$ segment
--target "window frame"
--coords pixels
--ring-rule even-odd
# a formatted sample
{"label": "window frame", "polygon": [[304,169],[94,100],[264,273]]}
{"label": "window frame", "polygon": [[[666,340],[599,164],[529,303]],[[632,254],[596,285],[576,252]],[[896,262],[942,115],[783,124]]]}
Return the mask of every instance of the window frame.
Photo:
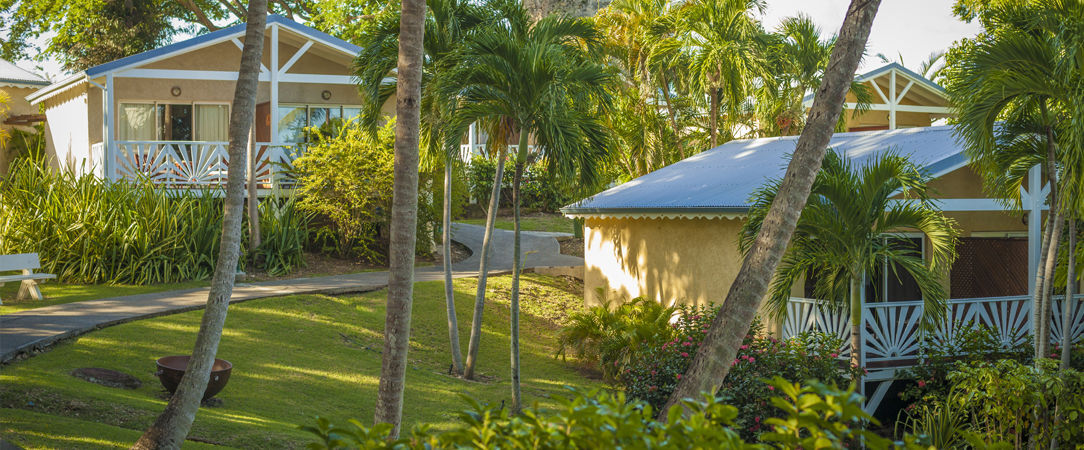
{"label": "window frame", "polygon": [[[920,254],[924,261],[927,259],[927,247],[925,234],[920,232],[901,232],[897,233],[886,233],[877,237],[885,241],[892,238],[901,239],[920,239]],[[887,259],[884,259],[879,263],[881,271],[880,287],[887,297],[890,277],[890,272]],[[861,287],[861,294],[864,303],[871,300],[867,292],[866,286],[870,283],[869,274],[864,272]],[[920,298],[915,300],[898,300],[901,301],[922,301],[926,299],[920,289]],[[884,298],[883,302],[889,302],[894,301]]]}

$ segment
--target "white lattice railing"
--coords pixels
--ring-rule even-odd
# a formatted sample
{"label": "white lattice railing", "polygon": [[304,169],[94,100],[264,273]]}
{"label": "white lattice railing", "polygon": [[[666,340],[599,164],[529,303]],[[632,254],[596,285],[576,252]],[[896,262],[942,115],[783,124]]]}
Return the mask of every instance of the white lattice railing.
{"label": "white lattice railing", "polygon": [[[865,304],[862,319],[862,359],[868,367],[908,367],[919,358],[923,305],[921,301],[909,302],[881,302]],[[953,325],[965,323],[980,324],[992,328],[1007,346],[1016,345],[1025,341],[1032,328],[1031,313],[1032,299],[1029,295],[987,298],[955,299],[948,302],[947,321],[933,332],[937,337],[950,338],[958,331]],[[783,337],[790,337],[806,331],[817,331],[833,334],[846,341],[840,355],[849,357],[851,334],[848,308],[834,309],[816,300],[793,297],[788,304],[782,331]],[[1084,335],[1084,295],[1076,295],[1071,331],[1074,343]],[[1065,296],[1055,297],[1052,308],[1051,342],[1060,342],[1062,331],[1062,311]]]}
{"label": "white lattice railing", "polygon": [[[110,177],[116,179],[148,179],[160,186],[172,189],[196,187],[210,187],[225,186],[229,163],[228,142],[148,141],[116,141],[112,147],[111,155],[107,155],[112,165]],[[257,162],[254,170],[255,180],[259,189],[284,188],[293,188],[292,163],[302,152],[297,148],[267,143],[257,143],[255,157]]]}

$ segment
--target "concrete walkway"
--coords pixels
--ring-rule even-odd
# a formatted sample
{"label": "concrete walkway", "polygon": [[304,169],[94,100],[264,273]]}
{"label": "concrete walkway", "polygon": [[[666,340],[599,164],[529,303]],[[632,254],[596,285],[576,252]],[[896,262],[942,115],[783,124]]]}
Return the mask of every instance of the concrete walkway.
{"label": "concrete walkway", "polygon": [[[21,354],[41,349],[63,339],[83,334],[93,330],[130,321],[198,309],[206,304],[208,288],[200,288],[100,299],[49,306],[0,316],[0,363],[6,363]],[[377,290],[386,287],[388,272],[383,271],[331,276],[236,284],[231,297],[231,303],[270,297],[300,294],[336,294]],[[582,258],[560,254],[560,248],[554,233],[522,232],[521,237],[525,268],[560,266],[582,266],[584,262]],[[484,227],[458,223],[453,225],[453,239],[469,248],[473,254],[465,260],[453,265],[453,277],[477,277]],[[491,253],[490,274],[511,271],[513,232],[499,229],[494,231]],[[415,269],[415,281],[436,281],[444,279],[442,268],[438,266]]]}

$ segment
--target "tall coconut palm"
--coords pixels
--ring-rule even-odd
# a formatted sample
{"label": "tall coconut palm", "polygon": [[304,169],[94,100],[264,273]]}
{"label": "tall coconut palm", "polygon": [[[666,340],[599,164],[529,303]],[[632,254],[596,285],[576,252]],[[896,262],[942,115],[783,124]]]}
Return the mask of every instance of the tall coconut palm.
{"label": "tall coconut palm", "polygon": [[880,4],[879,0],[851,0],[822,82],[818,89],[808,116],[808,122],[799,139],[776,198],[765,217],[764,224],[751,246],[721,308],[712,323],[688,370],[660,412],[660,417],[665,417],[670,408],[686,399],[699,397],[702,392],[716,392],[726,376],[739,347],[747,332],[794,231],[824,157],[833,130],[839,119],[845,97],[865,48],[873,20]]}
{"label": "tall coconut palm", "polygon": [[605,154],[605,133],[596,115],[606,103],[606,87],[611,81],[610,71],[593,59],[592,51],[598,44],[598,33],[589,20],[550,16],[532,22],[521,3],[514,0],[496,0],[488,3],[500,17],[469,39],[459,77],[465,86],[455,92],[461,98],[456,121],[462,130],[467,124],[483,119],[508,121],[514,128],[518,144],[512,157],[514,165],[513,190],[514,239],[513,244],[513,273],[511,303],[511,374],[513,395],[512,410],[518,412],[521,407],[518,328],[519,308],[519,281],[522,263],[520,240],[520,206],[522,199],[520,188],[524,169],[528,161],[530,139],[534,138],[537,150],[535,157],[546,163],[552,175],[566,179],[575,177],[580,185],[596,185],[600,179],[597,170]]}
{"label": "tall coconut palm", "polygon": [[[425,150],[423,164],[430,166],[443,166],[444,174],[443,214],[442,225],[443,264],[448,328],[453,370],[457,375],[464,373],[460,346],[452,280],[451,243],[452,178],[454,166],[461,162],[459,144],[452,140],[459,136],[447,136],[449,117],[454,114],[455,99],[442,94],[448,91],[438,85],[457,82],[450,73],[457,64],[459,49],[470,30],[486,21],[486,10],[467,0],[429,0],[425,26],[420,127],[422,145]],[[365,101],[364,125],[374,130],[380,118],[380,108],[394,92],[397,81],[393,70],[397,64],[399,29],[398,14],[389,14],[359,43],[363,50],[354,60],[354,73]]]}
{"label": "tall coconut palm", "polygon": [[[945,316],[946,293],[941,281],[955,255],[956,231],[953,222],[932,205],[927,190],[928,176],[906,158],[890,151],[880,153],[858,167],[846,156],[830,150],[826,156],[791,240],[773,279],[767,305],[774,315],[784,317],[793,284],[810,273],[814,296],[839,309],[849,309],[851,324],[851,362],[861,368],[861,326],[864,278],[875,279],[885,275],[897,279],[908,277],[914,280],[922,294],[925,324],[929,330]],[[779,193],[781,180],[773,180],[755,193],[741,236],[740,247],[747,252],[760,230],[769,208]],[[926,241],[928,260],[924,259],[921,249],[897,233],[904,230],[921,232]],[[907,200],[891,200],[900,192]]]}
{"label": "tall coconut palm", "polygon": [[251,0],[248,6],[245,37],[230,118],[228,155],[233,164],[229,164],[226,187],[223,224],[219,253],[199,331],[185,374],[163,412],[132,447],[139,449],[180,448],[190,430],[208,383],[225,322],[240,254],[246,166],[238,162],[243,161],[255,115],[255,104],[263,49],[267,12],[267,0]]}
{"label": "tall coconut palm", "polygon": [[389,252],[388,298],[386,307],[385,338],[382,354],[382,365],[374,418],[375,423],[388,423],[392,425],[390,437],[397,437],[401,422],[410,331],[418,198],[419,132],[425,16],[425,0],[401,0],[398,52],[396,97],[395,160]]}
{"label": "tall coconut palm", "polygon": [[[669,17],[678,33],[660,42],[658,51],[663,54],[687,54],[690,62],[688,72],[692,85],[697,86],[709,102],[709,128],[710,146],[715,147],[719,142],[720,127],[725,126],[728,133],[740,114],[740,109],[752,91],[755,79],[768,76],[765,65],[763,38],[764,32],[757,16],[765,11],[764,0],[702,0],[686,3]],[[720,123],[721,109],[724,103],[727,110],[726,118]]]}
{"label": "tall coconut palm", "polygon": [[1084,110],[1084,66],[1079,62],[1084,56],[1080,43],[1084,37],[1084,4],[1051,0],[1025,3],[996,2],[964,5],[961,16],[969,20],[976,18],[982,21],[985,31],[974,39],[962,41],[950,50],[945,71],[947,89],[956,108],[959,122],[957,130],[974,165],[983,176],[988,190],[1019,205],[1019,193],[1026,171],[1036,164],[1041,164],[1051,187],[1049,201],[1051,210],[1043,236],[1039,266],[1034,283],[1033,327],[1036,360],[1049,354],[1049,329],[1054,270],[1064,221],[1074,219],[1079,203],[1084,167],[1084,131],[1078,119]]}

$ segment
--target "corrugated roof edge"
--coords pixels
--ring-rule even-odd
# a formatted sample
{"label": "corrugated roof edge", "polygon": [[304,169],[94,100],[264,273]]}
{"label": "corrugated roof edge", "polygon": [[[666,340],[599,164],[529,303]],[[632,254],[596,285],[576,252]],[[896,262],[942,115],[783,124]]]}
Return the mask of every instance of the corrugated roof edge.
{"label": "corrugated roof edge", "polygon": [[48,86],[50,83],[47,81],[41,81],[24,79],[20,79],[0,78],[0,83],[4,83],[19,84],[33,86]]}

